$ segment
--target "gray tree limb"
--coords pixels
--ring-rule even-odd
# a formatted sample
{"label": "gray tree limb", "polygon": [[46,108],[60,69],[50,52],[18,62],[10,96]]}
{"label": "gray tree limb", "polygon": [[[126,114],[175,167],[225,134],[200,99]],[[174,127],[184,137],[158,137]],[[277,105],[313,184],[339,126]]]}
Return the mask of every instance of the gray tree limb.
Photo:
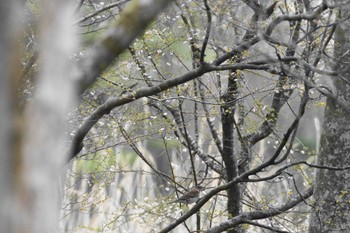
{"label": "gray tree limb", "polygon": [[141,1],[133,1],[128,4],[122,12],[112,27],[89,49],[84,57],[80,61],[74,74],[80,92],[84,91],[84,90],[97,80],[98,76],[126,49],[127,49],[136,38],[143,33],[149,24],[154,20],[157,15],[165,9],[168,4],[172,2],[172,0],[143,0]]}
{"label": "gray tree limb", "polygon": [[285,204],[275,208],[271,208],[267,210],[262,211],[262,210],[247,212],[245,212],[222,223],[214,227],[213,227],[206,231],[206,233],[219,233],[239,225],[248,221],[267,218],[275,216],[279,214],[287,211],[294,207],[308,198],[313,194],[313,188],[309,188],[300,196],[293,198],[290,202],[286,203]]}

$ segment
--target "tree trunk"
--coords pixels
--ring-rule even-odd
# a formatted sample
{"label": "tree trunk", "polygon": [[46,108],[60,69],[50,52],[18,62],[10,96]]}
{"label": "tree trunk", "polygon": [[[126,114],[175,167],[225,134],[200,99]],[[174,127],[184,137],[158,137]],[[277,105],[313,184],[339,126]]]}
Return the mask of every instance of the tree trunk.
{"label": "tree trunk", "polygon": [[[221,111],[223,134],[222,133],[223,143],[223,151],[222,156],[225,166],[227,177],[228,182],[232,180],[238,176],[237,157],[234,153],[234,119],[235,107],[237,88],[237,76],[236,72],[231,72],[228,79],[228,83],[227,92],[221,97],[224,101]],[[227,206],[229,217],[230,218],[237,216],[240,212],[241,208],[241,198],[239,185],[234,185],[227,190],[228,199],[227,202]],[[232,229],[227,232],[231,233],[237,233],[242,232],[240,228]]]}
{"label": "tree trunk", "polygon": [[58,210],[58,183],[59,173],[65,163],[65,144],[68,140],[66,129],[67,119],[67,113],[73,109],[76,99],[75,80],[71,78],[71,72],[72,63],[69,58],[75,50],[75,33],[72,29],[73,9],[70,1],[48,1],[42,4],[42,10],[38,28],[41,32],[39,53],[40,65],[38,77],[36,77],[36,92],[30,100],[21,99],[21,89],[24,79],[22,71],[23,49],[21,42],[23,38],[25,17],[23,1],[0,1],[0,16],[1,20],[0,29],[0,52],[1,56],[0,63],[0,185],[0,232],[18,232],[43,233],[55,232]]}
{"label": "tree trunk", "polygon": [[[349,170],[338,171],[326,169],[317,170],[314,191],[315,205],[312,211],[309,230],[310,233],[334,232],[350,232],[350,181],[349,183],[350,174]],[[318,165],[336,167],[350,166],[350,114],[347,112],[332,99],[328,98],[325,111],[325,117],[323,125],[323,130],[321,138],[321,144],[320,153],[318,159]],[[340,59],[333,69],[339,72],[338,76],[334,78],[333,83],[336,90],[338,98],[347,103],[350,103],[350,85],[341,79],[350,80],[350,66],[349,68],[350,56],[349,52],[350,46],[350,23],[348,19],[339,24],[335,33],[335,58]],[[345,14],[350,13],[350,5],[342,6],[341,13],[341,18],[346,18]]]}
{"label": "tree trunk", "polygon": [[[13,19],[18,15],[14,15],[15,1],[0,1],[0,16],[1,20],[0,29],[0,52],[1,56],[0,63],[0,140],[0,201],[0,221],[1,231],[6,232],[15,232],[15,222],[13,217],[16,213],[15,208],[17,207],[13,205],[16,183],[15,170],[16,172],[15,163],[14,148],[13,144],[14,132],[14,110],[11,104],[11,96],[13,95],[11,85],[11,60],[11,42],[13,39],[13,30],[9,30],[14,28]],[[19,221],[22,218],[18,218]]]}

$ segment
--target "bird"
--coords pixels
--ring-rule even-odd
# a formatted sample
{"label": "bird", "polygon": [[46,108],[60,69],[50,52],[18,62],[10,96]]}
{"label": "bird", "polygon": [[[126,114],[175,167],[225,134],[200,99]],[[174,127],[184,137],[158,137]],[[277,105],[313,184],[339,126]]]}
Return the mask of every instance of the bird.
{"label": "bird", "polygon": [[192,189],[185,193],[176,200],[169,203],[167,204],[178,203],[187,204],[191,204],[198,201],[199,199],[200,190],[201,191],[205,189],[205,188],[199,185],[197,185],[192,188]]}

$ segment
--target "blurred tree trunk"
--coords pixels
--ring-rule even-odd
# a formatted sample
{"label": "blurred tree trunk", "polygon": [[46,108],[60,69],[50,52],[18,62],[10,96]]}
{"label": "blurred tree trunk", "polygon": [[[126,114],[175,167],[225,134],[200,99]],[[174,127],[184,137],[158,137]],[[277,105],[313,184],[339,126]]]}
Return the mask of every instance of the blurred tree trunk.
{"label": "blurred tree trunk", "polygon": [[[38,63],[39,64],[35,92],[31,100],[26,107],[24,115],[26,120],[22,154],[23,158],[23,165],[25,170],[22,175],[23,177],[24,188],[26,192],[24,198],[28,199],[26,209],[29,212],[27,226],[28,232],[44,233],[56,231],[57,226],[59,209],[60,207],[59,196],[59,177],[63,167],[66,162],[67,146],[69,139],[69,134],[67,130],[67,117],[69,112],[76,106],[77,90],[72,74],[73,70],[73,62],[69,59],[76,50],[77,46],[75,32],[72,24],[74,17],[74,6],[71,1],[67,0],[61,1],[57,0],[55,1],[41,1],[40,16],[38,24],[39,35],[40,41]],[[40,219],[45,219],[45,221],[40,221]]]}
{"label": "blurred tree trunk", "polygon": [[1,73],[0,80],[0,130],[1,134],[0,149],[1,153],[0,170],[0,196],[1,200],[0,211],[0,224],[2,232],[54,232],[57,226],[58,202],[58,182],[59,174],[65,162],[66,147],[65,143],[69,140],[66,129],[66,121],[68,112],[72,110],[75,103],[76,93],[74,82],[71,75],[72,63],[69,59],[76,47],[74,41],[75,36],[72,29],[73,13],[73,7],[69,1],[43,1],[38,26],[40,33],[40,48],[39,57],[40,65],[36,82],[35,95],[29,100],[20,99],[23,95],[21,87],[24,80],[22,72],[23,68],[21,62],[24,58],[24,47],[22,43],[24,35],[24,4],[20,1],[1,1],[0,6],[1,23],[0,46],[1,53],[0,66]]}
{"label": "blurred tree trunk", "polygon": [[[11,42],[14,38],[13,27],[14,29],[13,19],[17,16],[14,12],[15,5],[15,1],[0,1],[0,17],[1,21],[0,26],[0,52],[1,56],[0,61],[0,136],[0,201],[0,221],[1,231],[6,232],[13,232],[15,223],[13,216],[14,216],[16,206],[13,205],[16,183],[16,174],[15,162],[16,158],[14,154],[14,141],[15,133],[14,109],[12,105],[11,98],[13,95],[11,85],[12,87],[11,78],[11,54]],[[19,221],[22,218],[18,218]]]}
{"label": "blurred tree trunk", "polygon": [[[74,7],[71,0],[39,1],[40,9],[38,24],[40,43],[39,49],[38,76],[35,81],[35,92],[30,100],[22,100],[27,106],[20,105],[21,84],[24,80],[21,61],[23,60],[24,47],[22,43],[25,34],[23,22],[26,22],[24,10],[24,1],[14,1],[0,1],[0,55],[0,176],[0,231],[8,233],[19,232],[39,233],[56,232],[60,204],[58,198],[58,180],[63,167],[67,161],[69,134],[67,130],[67,117],[69,112],[73,110],[76,105],[77,95],[95,81],[101,72],[132,43],[135,38],[142,33],[150,22],[171,2],[170,0],[134,1],[128,5],[127,11],[117,20],[115,25],[96,43],[92,51],[94,56],[82,57],[83,62],[78,66],[70,59],[76,50],[76,34],[73,27],[74,17]],[[129,23],[130,17],[135,20],[131,31]]]}
{"label": "blurred tree trunk", "polygon": [[[319,169],[316,174],[315,190],[314,194],[315,202],[315,206],[312,210],[309,233],[335,232],[350,232],[350,181],[349,183],[350,174],[349,170],[338,171],[326,169]],[[350,166],[350,115],[332,99],[328,97],[325,112],[325,117],[323,125],[323,130],[321,138],[321,144],[320,153],[318,159],[318,165],[336,167]],[[334,70],[339,72],[338,76],[334,78],[333,83],[336,90],[338,98],[350,104],[350,86],[347,80],[350,80],[350,68],[349,64],[350,60],[350,20],[342,21],[341,22],[337,27],[335,34],[335,58],[339,59],[336,63]],[[344,19],[349,17],[350,5],[348,4],[343,6],[340,12],[339,19]]]}

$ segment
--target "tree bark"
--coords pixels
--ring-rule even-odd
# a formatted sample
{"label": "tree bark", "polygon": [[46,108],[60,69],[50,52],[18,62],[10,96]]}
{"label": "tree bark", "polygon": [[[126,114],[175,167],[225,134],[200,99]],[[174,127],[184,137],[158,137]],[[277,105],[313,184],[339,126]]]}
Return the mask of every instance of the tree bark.
{"label": "tree bark", "polygon": [[15,135],[14,132],[14,110],[11,104],[11,96],[13,95],[11,85],[11,62],[11,42],[13,39],[13,20],[16,16],[14,13],[15,1],[0,1],[0,17],[1,21],[0,28],[0,52],[1,56],[0,63],[0,140],[0,201],[0,221],[1,231],[6,232],[15,232],[15,222],[13,217],[15,214],[15,210],[16,206],[13,206],[16,182],[15,173],[16,170],[15,165],[15,161],[13,139]]}
{"label": "tree bark", "polygon": [[[222,156],[225,166],[227,177],[228,182],[232,180],[238,176],[238,159],[234,152],[234,120],[235,106],[237,90],[237,73],[233,70],[229,75],[228,81],[228,85],[226,93],[222,97],[224,103],[221,109],[222,126],[223,130],[222,136],[223,140],[223,147]],[[229,217],[229,219],[239,215],[241,208],[241,197],[239,184],[230,187],[227,191],[228,198],[227,202],[227,206]],[[232,229],[227,232],[233,233],[237,233],[241,232],[240,227]]]}
{"label": "tree bark", "polygon": [[67,0],[42,1],[39,9],[38,28],[40,41],[39,50],[38,75],[33,96],[24,108],[19,107],[19,86],[23,81],[21,52],[24,47],[21,43],[24,33],[25,12],[23,12],[25,1],[0,1],[0,55],[0,191],[0,232],[24,232],[37,233],[56,232],[59,208],[58,187],[58,179],[66,160],[67,151],[66,144],[69,140],[67,130],[67,115],[76,105],[77,95],[96,80],[101,72],[109,66],[120,53],[132,43],[135,38],[143,32],[151,21],[172,1],[169,0],[131,1],[113,27],[89,50],[93,55],[82,58],[80,64],[76,65],[69,59],[76,50],[76,33],[72,25],[74,18],[72,2]]}
{"label": "tree bark", "polygon": [[[349,202],[350,196],[350,184],[349,182],[350,174],[349,170],[336,171],[332,170],[322,169],[316,171],[314,196],[315,204],[311,216],[309,233],[336,232],[350,232],[350,206]],[[318,157],[318,164],[322,166],[342,167],[350,165],[350,115],[332,99],[328,98],[325,111],[325,118],[323,124],[323,131],[321,137],[321,144],[320,153]],[[341,21],[350,10],[350,4],[342,6],[340,13],[340,22],[335,33],[335,58],[339,59],[336,63],[334,70],[339,72],[338,76],[334,78],[333,83],[336,90],[338,98],[348,103],[350,100],[350,85],[342,80],[350,80],[350,69],[349,65],[350,59],[350,55],[348,52],[350,48],[350,20]]]}

